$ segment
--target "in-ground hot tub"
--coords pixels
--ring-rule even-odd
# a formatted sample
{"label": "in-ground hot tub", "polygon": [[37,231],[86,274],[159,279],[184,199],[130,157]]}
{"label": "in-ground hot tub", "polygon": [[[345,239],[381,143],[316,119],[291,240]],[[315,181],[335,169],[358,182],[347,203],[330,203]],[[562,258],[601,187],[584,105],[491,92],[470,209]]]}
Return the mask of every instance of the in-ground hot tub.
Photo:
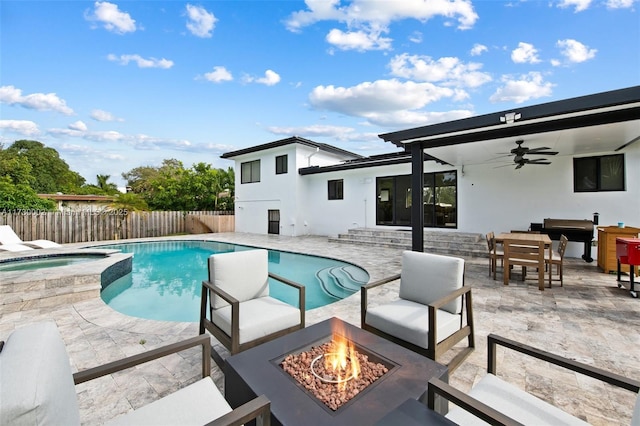
{"label": "in-ground hot tub", "polygon": [[0,301],[0,314],[37,309],[53,309],[62,305],[90,299],[99,299],[102,287],[131,272],[132,266],[132,255],[115,250],[97,249],[76,249],[57,248],[55,249],[42,249],[0,254],[0,292],[3,296]]}

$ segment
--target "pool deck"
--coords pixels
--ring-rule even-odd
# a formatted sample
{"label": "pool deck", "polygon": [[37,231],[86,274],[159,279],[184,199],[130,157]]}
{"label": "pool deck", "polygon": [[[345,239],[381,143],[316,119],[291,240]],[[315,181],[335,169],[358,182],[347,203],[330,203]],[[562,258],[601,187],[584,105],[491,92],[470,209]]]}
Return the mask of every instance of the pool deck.
{"label": "pool deck", "polygon": [[[491,332],[630,377],[640,381],[640,299],[633,299],[628,292],[616,286],[616,276],[599,272],[595,262],[588,264],[579,259],[565,259],[564,287],[557,283],[541,292],[534,281],[523,282],[512,280],[509,286],[503,286],[500,275],[497,282],[488,277],[488,259],[468,258],[466,264],[466,285],[473,287],[473,305],[476,330],[476,351],[450,376],[450,383],[465,392],[487,372],[486,336]],[[74,372],[196,335],[198,324],[153,321],[129,317],[112,310],[97,297],[82,301],[60,300],[54,306],[26,305],[23,310],[7,312],[0,304],[0,340],[5,340],[12,330],[29,323],[47,320],[55,321],[63,336]],[[629,425],[635,395],[591,379],[499,350],[498,373],[514,384],[595,425]],[[198,379],[200,355],[195,349],[135,369],[94,380],[76,387],[83,425],[97,424],[148,403]],[[353,263],[367,270],[373,280],[397,273],[400,269],[401,250],[328,242],[326,237],[289,237],[266,235],[225,233],[175,237],[171,239],[213,240],[330,257]],[[307,326],[334,316],[358,326],[360,319],[360,295],[356,294],[345,300],[307,312]],[[371,296],[373,301],[391,299],[398,283]],[[223,373],[213,364],[212,377],[223,391]],[[224,358],[229,355],[214,339],[214,345]],[[90,245],[86,244],[64,245],[66,250]],[[5,293],[0,282],[0,294]],[[74,265],[79,270],[85,266]]]}

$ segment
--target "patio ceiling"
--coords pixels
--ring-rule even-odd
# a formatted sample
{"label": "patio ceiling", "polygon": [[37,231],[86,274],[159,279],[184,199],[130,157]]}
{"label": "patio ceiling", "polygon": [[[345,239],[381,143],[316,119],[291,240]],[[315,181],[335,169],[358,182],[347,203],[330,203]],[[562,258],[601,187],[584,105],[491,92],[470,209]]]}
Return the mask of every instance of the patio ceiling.
{"label": "patio ceiling", "polygon": [[[419,144],[427,154],[456,166],[493,163],[497,166],[513,164],[513,158],[508,156],[510,150],[516,147],[516,140],[524,140],[523,146],[530,148],[546,147],[558,152],[558,156],[578,156],[599,153],[622,152],[632,143],[640,143],[640,86],[528,107],[413,129],[380,135],[383,139],[408,150],[412,144]],[[531,155],[526,158],[546,158],[552,161],[555,156]]]}

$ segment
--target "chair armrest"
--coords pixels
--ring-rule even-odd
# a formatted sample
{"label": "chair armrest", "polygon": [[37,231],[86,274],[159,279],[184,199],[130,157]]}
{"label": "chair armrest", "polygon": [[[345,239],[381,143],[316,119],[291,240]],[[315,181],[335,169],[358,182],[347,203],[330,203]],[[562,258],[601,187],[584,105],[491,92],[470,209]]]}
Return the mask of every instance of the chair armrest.
{"label": "chair armrest", "polygon": [[491,333],[487,338],[488,346],[488,364],[487,371],[492,374],[496,375],[496,346],[500,345],[524,354],[534,357],[585,375],[605,382],[631,391],[637,394],[640,390],[640,381],[629,378],[592,366],[538,349]]}
{"label": "chair armrest", "polygon": [[522,424],[503,414],[491,407],[479,401],[439,379],[433,378],[428,381],[427,398],[427,404],[429,408],[433,410],[435,406],[435,394],[439,395],[452,402],[459,407],[492,425],[506,425],[513,426]]}
{"label": "chair armrest", "polygon": [[471,287],[467,286],[464,286],[452,292],[433,302],[428,305],[431,308],[438,309],[457,298],[464,294],[471,292]]}
{"label": "chair armrest", "polygon": [[361,286],[361,327],[364,327],[365,323],[366,313],[368,302],[368,291],[374,288],[400,279],[401,274],[397,274],[369,283],[365,285]]}
{"label": "chair armrest", "polygon": [[276,274],[269,272],[268,276],[284,284],[292,287],[298,290],[298,302],[300,311],[301,319],[300,319],[302,327],[306,326],[305,325],[306,305],[306,287],[301,284]]}
{"label": "chair armrest", "polygon": [[402,274],[397,274],[369,283],[365,285],[361,286],[361,291],[366,291],[384,284],[386,284],[396,280],[400,279],[401,275]]}
{"label": "chair armrest", "polygon": [[202,281],[203,288],[208,289],[213,292],[224,300],[231,305],[239,303],[239,301],[231,295],[218,286],[209,281]]}
{"label": "chair armrest", "polygon": [[260,395],[254,399],[238,407],[232,411],[217,419],[207,424],[207,426],[229,426],[242,425],[247,423],[251,420],[258,418],[262,418],[262,426],[270,426],[270,402],[265,395]]}
{"label": "chair armrest", "polygon": [[120,371],[185,350],[197,346],[202,346],[202,378],[211,374],[211,343],[208,335],[200,335],[189,339],[151,350],[115,361],[96,367],[90,368],[73,374],[74,384],[78,384]]}

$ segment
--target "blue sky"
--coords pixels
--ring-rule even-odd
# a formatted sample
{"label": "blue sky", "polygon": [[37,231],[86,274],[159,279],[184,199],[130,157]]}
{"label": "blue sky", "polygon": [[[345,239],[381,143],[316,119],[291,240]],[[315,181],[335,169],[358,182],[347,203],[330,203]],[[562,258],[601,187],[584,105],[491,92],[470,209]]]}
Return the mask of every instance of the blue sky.
{"label": "blue sky", "polygon": [[234,163],[218,158],[223,153],[296,135],[365,155],[396,151],[395,147],[378,139],[378,134],[524,106],[633,86],[640,84],[640,17],[638,0],[484,1],[450,0],[415,0],[199,1],[0,1],[0,142],[6,147],[18,139],[34,139],[56,149],[71,168],[95,184],[97,174],[109,174],[113,183],[124,186],[121,174],[139,166],[159,166],[164,159],[176,158],[188,167],[201,161],[225,169]]}

